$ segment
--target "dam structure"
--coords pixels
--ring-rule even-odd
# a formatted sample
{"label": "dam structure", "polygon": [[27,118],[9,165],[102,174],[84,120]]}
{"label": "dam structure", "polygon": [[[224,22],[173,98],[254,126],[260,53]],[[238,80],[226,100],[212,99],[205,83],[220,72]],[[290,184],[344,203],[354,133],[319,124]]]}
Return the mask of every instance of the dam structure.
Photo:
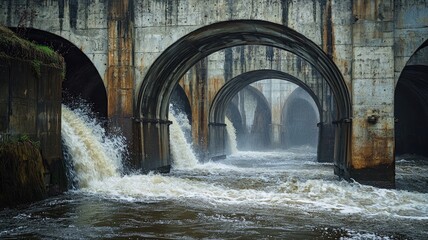
{"label": "dam structure", "polygon": [[[174,1],[170,0],[2,0],[0,4],[0,23],[25,38],[38,44],[48,46],[63,56],[66,66],[65,79],[62,84],[64,103],[79,97],[90,103],[99,118],[107,120],[109,130],[121,129],[130,155],[129,166],[143,172],[153,171],[168,172],[171,166],[169,105],[174,97],[185,103],[192,128],[193,145],[199,154],[207,158],[220,158],[226,155],[226,115],[245,116],[243,98],[253,99],[253,106],[260,106],[251,119],[262,119],[264,128],[257,132],[267,132],[269,147],[278,148],[286,144],[288,111],[305,93],[312,101],[306,105],[313,113],[311,118],[317,132],[317,160],[323,162],[333,162],[335,174],[347,180],[353,179],[361,183],[389,187],[395,187],[395,155],[408,153],[428,156],[428,86],[428,2],[423,0],[384,0],[380,1],[358,0],[306,0],[302,1],[280,0],[246,0],[242,1],[214,0],[201,1],[191,0]],[[282,82],[290,82],[297,85],[291,89]]]}

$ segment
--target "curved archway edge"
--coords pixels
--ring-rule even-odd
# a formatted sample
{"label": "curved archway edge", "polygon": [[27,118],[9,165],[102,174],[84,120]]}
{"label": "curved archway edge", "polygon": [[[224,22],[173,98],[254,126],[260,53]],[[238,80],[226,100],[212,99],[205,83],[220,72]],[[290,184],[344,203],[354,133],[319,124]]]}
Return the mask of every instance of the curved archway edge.
{"label": "curved archway edge", "polygon": [[313,42],[301,34],[292,29],[285,26],[270,22],[258,20],[235,20],[233,21],[221,22],[206,26],[194,31],[183,37],[166,49],[156,60],[151,66],[146,75],[140,88],[137,103],[137,107],[138,115],[143,118],[154,119],[166,119],[168,110],[169,97],[172,91],[180,79],[190,67],[203,58],[217,51],[227,48],[242,45],[262,45],[276,47],[293,53],[306,60],[317,69],[330,86],[338,103],[338,118],[349,118],[351,114],[351,102],[349,92],[345,82],[339,70],[332,60]]}
{"label": "curved archway edge", "polygon": [[[225,22],[220,22],[205,26],[190,33],[169,46],[152,64],[143,80],[139,91],[136,110],[137,122],[141,124],[139,128],[143,142],[141,153],[142,168],[148,170],[159,168],[168,170],[170,165],[168,137],[169,133],[167,117],[170,97],[173,90],[182,76],[195,64],[203,58],[215,52],[226,48],[243,45],[261,45],[274,47],[288,51],[304,59],[314,67],[329,84],[337,103],[337,144],[341,146],[335,155],[337,171],[339,175],[346,167],[349,156],[351,129],[349,122],[352,112],[350,95],[346,84],[339,70],[332,60],[313,42],[301,34],[292,29],[282,25],[270,22],[258,20],[234,20]],[[151,145],[152,141],[158,143]],[[150,138],[150,142],[144,140]]]}
{"label": "curved archway edge", "polygon": [[320,115],[320,119],[322,119],[321,105],[317,96],[308,85],[304,83],[300,80],[293,76],[287,73],[275,70],[262,69],[264,70],[257,70],[244,73],[226,82],[224,86],[222,87],[214,98],[212,103],[210,107],[209,117],[209,121],[217,123],[223,123],[226,108],[229,103],[235,95],[245,87],[250,84],[257,81],[267,79],[275,79],[284,80],[293,83],[297,85],[306,91],[312,98],[316,104]]}

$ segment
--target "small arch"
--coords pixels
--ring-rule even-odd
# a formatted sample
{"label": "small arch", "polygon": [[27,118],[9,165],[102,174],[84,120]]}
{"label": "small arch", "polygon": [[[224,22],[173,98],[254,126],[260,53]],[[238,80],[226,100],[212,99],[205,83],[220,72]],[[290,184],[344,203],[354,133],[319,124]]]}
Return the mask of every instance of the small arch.
{"label": "small arch", "polygon": [[[316,103],[306,91],[299,87],[291,93],[284,105],[281,113],[282,125],[286,130],[281,132],[282,143],[287,148],[295,146],[308,145],[308,146],[317,147],[318,139],[318,133],[317,124],[320,120],[320,110]],[[292,125],[294,126],[291,129],[286,127]]]}
{"label": "small arch", "polygon": [[214,98],[212,102],[210,107],[209,120],[210,122],[223,123],[224,119],[225,110],[229,103],[236,94],[245,87],[250,84],[257,81],[265,79],[275,79],[284,80],[288,81],[297,85],[306,91],[312,98],[316,104],[319,112],[320,119],[322,120],[322,116],[321,105],[318,98],[311,88],[303,82],[295,77],[287,73],[275,70],[265,69],[261,70],[257,70],[244,73],[226,82],[224,86],[220,89]]}
{"label": "small arch", "polygon": [[[241,94],[247,95],[244,93],[250,94],[256,102],[254,105],[254,113],[251,120],[251,128],[246,129],[245,136],[237,136],[238,140],[241,140],[238,143],[239,149],[248,150],[248,149],[255,150],[259,150],[266,149],[270,147],[270,127],[272,123],[271,116],[272,118],[271,107],[269,103],[263,93],[253,86],[247,85],[242,89],[237,92],[234,96],[238,96],[243,97]],[[249,127],[245,125],[248,123],[243,123],[244,127]],[[231,104],[230,101],[227,106]],[[247,99],[243,100],[247,102]],[[245,115],[242,112],[241,115]]]}

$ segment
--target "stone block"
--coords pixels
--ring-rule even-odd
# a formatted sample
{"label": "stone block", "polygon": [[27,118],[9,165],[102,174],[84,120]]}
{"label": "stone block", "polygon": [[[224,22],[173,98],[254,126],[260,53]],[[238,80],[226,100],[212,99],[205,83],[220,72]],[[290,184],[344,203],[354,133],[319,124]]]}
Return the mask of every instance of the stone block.
{"label": "stone block", "polygon": [[331,6],[332,4],[332,18],[334,25],[352,25],[355,20],[352,11],[352,1],[334,0],[333,0]]}
{"label": "stone block", "polygon": [[354,115],[358,115],[361,108],[367,107],[376,108],[381,106],[383,107],[386,105],[393,105],[394,93],[395,87],[394,78],[386,78],[384,79],[354,79],[352,83],[353,95],[353,103]]}
{"label": "stone block", "polygon": [[158,27],[136,28],[135,31],[135,52],[162,52],[168,47],[185,35],[191,32],[197,28],[197,26],[181,26],[179,27],[172,27],[168,28],[162,27]]}
{"label": "stone block", "polygon": [[354,61],[352,68],[352,75],[354,79],[365,79],[388,78],[394,78],[394,63],[393,59],[394,53],[392,47],[354,47],[353,51]]}
{"label": "stone block", "polygon": [[421,28],[419,29],[399,29],[395,30],[395,57],[411,57],[416,51],[427,39],[428,32],[428,28]]}
{"label": "stone block", "polygon": [[395,0],[395,26],[397,29],[418,28],[426,28],[428,25],[428,16],[427,5],[426,1],[414,0]]}
{"label": "stone block", "polygon": [[370,46],[374,47],[379,46],[394,46],[394,39],[393,22],[384,22],[368,21],[360,20],[353,25],[353,45],[356,46],[366,47]]}

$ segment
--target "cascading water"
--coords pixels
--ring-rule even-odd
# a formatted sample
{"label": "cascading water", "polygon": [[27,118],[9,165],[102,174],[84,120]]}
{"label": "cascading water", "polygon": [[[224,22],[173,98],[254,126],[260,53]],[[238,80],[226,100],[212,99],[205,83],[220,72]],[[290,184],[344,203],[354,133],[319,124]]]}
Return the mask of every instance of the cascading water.
{"label": "cascading water", "polygon": [[82,109],[76,109],[73,111],[63,105],[62,108],[62,121],[61,132],[66,152],[72,162],[73,172],[71,175],[72,181],[76,181],[80,187],[87,187],[93,181],[100,181],[106,178],[114,176],[119,176],[122,168],[121,158],[125,148],[123,137],[107,137],[105,131],[95,119],[90,119],[86,110]]}
{"label": "cascading water", "polygon": [[177,169],[190,168],[194,168],[198,163],[197,159],[192,148],[191,144],[187,142],[185,135],[185,130],[190,131],[190,125],[187,118],[185,114],[181,113],[177,113],[170,109],[169,116],[170,120],[172,121],[172,125],[170,125],[170,133],[171,153],[173,161],[173,167]]}
{"label": "cascading water", "polygon": [[238,152],[237,145],[236,134],[236,130],[234,127],[232,122],[226,116],[225,120],[227,137],[227,141],[226,152],[230,154],[234,154]]}

